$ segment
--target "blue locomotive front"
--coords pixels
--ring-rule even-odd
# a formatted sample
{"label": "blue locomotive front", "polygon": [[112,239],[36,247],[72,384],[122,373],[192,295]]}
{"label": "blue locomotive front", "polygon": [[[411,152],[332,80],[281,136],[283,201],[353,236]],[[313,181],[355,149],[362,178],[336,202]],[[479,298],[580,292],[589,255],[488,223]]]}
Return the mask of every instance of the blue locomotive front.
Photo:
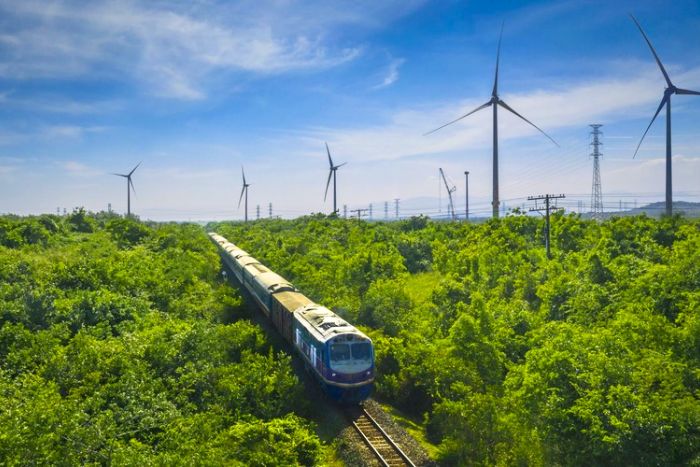
{"label": "blue locomotive front", "polygon": [[345,403],[357,403],[369,397],[372,391],[375,372],[372,342],[367,336],[326,308],[314,304],[310,304],[294,312],[294,345],[327,393],[332,399]]}

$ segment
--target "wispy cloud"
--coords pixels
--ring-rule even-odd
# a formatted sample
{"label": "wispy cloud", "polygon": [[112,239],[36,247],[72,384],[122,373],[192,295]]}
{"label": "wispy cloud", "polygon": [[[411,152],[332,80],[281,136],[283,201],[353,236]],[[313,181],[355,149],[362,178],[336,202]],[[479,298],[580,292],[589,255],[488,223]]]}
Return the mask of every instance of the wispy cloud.
{"label": "wispy cloud", "polygon": [[383,2],[380,7],[373,7],[367,2],[349,5],[334,2],[306,3],[269,1],[231,4],[211,2],[194,4],[164,1],[147,3],[98,1],[86,3],[69,0],[47,3],[29,0],[21,2],[0,3],[0,13],[10,25],[0,37],[0,50],[4,50],[5,59],[0,64],[0,76],[13,79],[34,78],[94,78],[102,76],[122,78],[126,75],[147,86],[152,94],[182,99],[199,99],[207,96],[205,83],[215,72],[278,73],[304,69],[323,69],[354,60],[361,52],[360,45],[343,43],[331,38],[335,29],[348,23],[370,27],[365,10],[373,10],[379,18],[390,16],[392,10],[408,12],[417,1],[409,2],[408,8],[397,8],[402,2],[395,1]]}
{"label": "wispy cloud", "polygon": [[374,89],[381,89],[389,86],[396,82],[399,78],[399,69],[405,61],[405,59],[401,58],[391,60],[387,68],[382,82],[375,86]]}
{"label": "wispy cloud", "polygon": [[43,136],[50,139],[63,138],[75,139],[83,137],[85,134],[105,131],[106,127],[96,126],[61,125],[47,126],[43,131]]}
{"label": "wispy cloud", "polygon": [[0,175],[5,175],[14,172],[16,169],[16,167],[12,166],[8,166],[0,165]]}
{"label": "wispy cloud", "polygon": [[104,174],[104,172],[95,168],[91,167],[80,162],[74,161],[64,161],[56,163],[60,167],[70,175],[80,177],[91,177]]}
{"label": "wispy cloud", "polygon": [[13,97],[10,92],[0,93],[0,102],[7,108],[26,110],[33,112],[74,115],[102,114],[116,111],[123,108],[123,103],[113,100],[83,101],[56,96],[49,95],[49,96]]}
{"label": "wispy cloud", "polygon": [[[348,158],[355,160],[377,160],[436,154],[466,148],[490,146],[492,128],[490,111],[483,110],[433,135],[423,136],[425,132],[466,112],[484,103],[488,96],[481,99],[461,100],[454,104],[437,103],[419,108],[397,109],[388,115],[386,123],[365,128],[310,128],[305,136],[306,142],[317,146],[324,139],[346,153]],[[609,78],[572,85],[566,88],[541,90],[518,94],[505,94],[501,97],[514,109],[555,137],[557,130],[577,126],[586,126],[592,121],[604,122],[620,119],[651,116],[660,94],[660,86],[654,70],[647,70],[627,78]],[[499,123],[501,141],[538,135],[537,130],[501,109]],[[683,78],[696,76],[699,70],[693,69],[682,73]]]}

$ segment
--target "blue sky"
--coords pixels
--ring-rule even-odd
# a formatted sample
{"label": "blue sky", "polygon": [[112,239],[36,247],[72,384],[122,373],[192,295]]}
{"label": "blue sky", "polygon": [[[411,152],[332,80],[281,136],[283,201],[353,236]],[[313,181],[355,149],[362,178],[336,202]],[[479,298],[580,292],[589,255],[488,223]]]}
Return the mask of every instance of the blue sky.
{"label": "blue sky", "polygon": [[[111,172],[126,172],[143,160],[134,177],[133,211],[143,218],[186,220],[239,218],[240,168],[244,164],[250,187],[251,217],[257,204],[266,215],[269,202],[275,215],[287,217],[332,209],[332,199],[322,201],[328,167],[323,143],[327,140],[336,162],[349,163],[338,171],[338,203],[353,209],[373,203],[375,215],[383,216],[383,203],[401,197],[404,214],[438,211],[438,167],[442,167],[456,186],[457,207],[464,205],[464,170],[470,170],[470,203],[474,212],[488,214],[491,191],[491,113],[487,109],[427,137],[422,134],[488,101],[491,92],[499,30],[504,22],[499,90],[502,99],[557,140],[559,148],[516,117],[499,112],[501,197],[508,206],[521,206],[529,194],[566,193],[568,206],[590,201],[592,170],[589,123],[603,123],[602,185],[607,205],[664,199],[664,115],[656,120],[635,160],[631,157],[662,96],[665,82],[629,13],[640,21],[677,86],[700,91],[700,5],[695,1],[633,1],[494,2],[397,0],[375,1],[142,1],[0,1],[0,212],[29,213],[55,212],[57,207],[126,210],[126,183]],[[674,198],[700,202],[700,96],[673,97]]]}

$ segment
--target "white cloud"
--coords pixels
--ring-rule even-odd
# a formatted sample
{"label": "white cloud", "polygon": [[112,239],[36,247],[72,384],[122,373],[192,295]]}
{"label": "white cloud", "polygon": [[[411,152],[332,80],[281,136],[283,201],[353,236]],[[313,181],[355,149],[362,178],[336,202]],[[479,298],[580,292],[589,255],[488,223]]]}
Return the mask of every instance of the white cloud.
{"label": "white cloud", "polygon": [[74,176],[83,177],[92,177],[103,174],[102,171],[76,161],[63,161],[56,164],[63,169],[69,174]]}
{"label": "white cloud", "polygon": [[82,138],[85,134],[90,133],[100,132],[105,130],[105,127],[95,126],[62,125],[53,125],[45,128],[43,132],[44,137],[51,139],[62,138],[77,139]]}
{"label": "white cloud", "polygon": [[10,165],[0,164],[0,175],[5,175],[10,174],[16,171],[18,167],[14,165]]}
{"label": "white cloud", "polygon": [[399,78],[399,69],[406,59],[399,58],[397,59],[392,59],[389,64],[386,71],[385,75],[381,83],[375,86],[374,89],[379,89],[387,87],[391,85],[396,82]]}
{"label": "white cloud", "polygon": [[162,1],[144,3],[99,1],[86,3],[67,0],[47,3],[28,1],[0,4],[0,14],[13,21],[0,38],[0,48],[5,50],[5,58],[0,65],[0,76],[16,79],[30,78],[121,77],[125,75],[146,84],[153,94],[182,99],[199,99],[206,96],[205,83],[215,72],[281,73],[296,70],[332,67],[354,59],[362,52],[359,45],[341,45],[333,36],[342,25],[351,24],[372,27],[366,11],[374,12],[377,21],[408,12],[421,2],[384,2],[378,7],[367,1],[351,5],[344,2],[303,3],[278,1],[222,3],[185,3]]}
{"label": "white cloud", "polygon": [[[490,108],[486,108],[454,124],[428,136],[422,136],[427,132],[479,106],[488,100],[488,95],[482,98],[462,100],[456,104],[441,104],[425,105],[421,108],[410,108],[398,109],[388,115],[386,123],[370,127],[358,128],[310,128],[304,136],[306,143],[315,147],[327,139],[346,160],[362,161],[403,158],[424,155],[431,155],[458,150],[491,147],[492,121]],[[557,131],[576,126],[586,127],[590,122],[597,121],[604,123],[615,120],[651,116],[661,94],[661,89],[656,74],[648,71],[625,79],[610,78],[547,91],[541,90],[520,94],[505,94],[501,97],[510,106],[556,139]],[[504,109],[499,108],[499,141],[540,135],[538,131]],[[683,77],[698,76],[700,68],[683,72]]]}
{"label": "white cloud", "polygon": [[10,93],[0,94],[0,100],[6,108],[15,108],[23,110],[28,110],[32,112],[40,112],[75,115],[100,114],[117,111],[123,107],[123,103],[116,101],[93,101],[93,102],[73,100],[57,96],[33,96],[29,98],[21,98],[9,97]]}

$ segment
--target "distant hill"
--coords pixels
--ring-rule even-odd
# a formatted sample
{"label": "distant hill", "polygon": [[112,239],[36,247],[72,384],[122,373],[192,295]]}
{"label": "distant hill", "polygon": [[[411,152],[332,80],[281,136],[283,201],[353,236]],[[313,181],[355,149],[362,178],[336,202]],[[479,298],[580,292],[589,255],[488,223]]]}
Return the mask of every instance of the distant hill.
{"label": "distant hill", "polygon": [[[604,217],[621,216],[633,216],[643,214],[645,214],[650,217],[659,217],[665,213],[665,202],[660,201],[636,208],[627,210],[612,212],[606,212]],[[691,218],[700,217],[700,203],[683,201],[673,202],[673,213],[681,213],[685,216]]]}

